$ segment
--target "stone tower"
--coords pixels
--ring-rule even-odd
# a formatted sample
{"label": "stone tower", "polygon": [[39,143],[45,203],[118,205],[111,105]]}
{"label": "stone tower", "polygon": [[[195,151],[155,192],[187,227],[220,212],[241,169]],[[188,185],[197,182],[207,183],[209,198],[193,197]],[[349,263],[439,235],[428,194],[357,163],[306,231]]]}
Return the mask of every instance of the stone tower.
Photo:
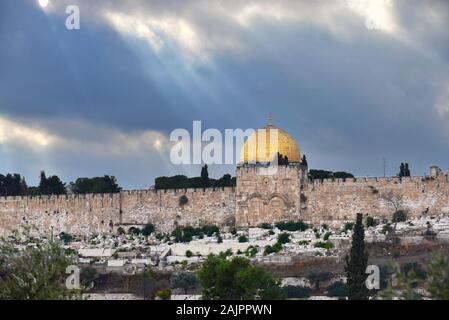
{"label": "stone tower", "polygon": [[236,227],[258,226],[262,223],[272,223],[278,221],[292,219],[299,219],[301,215],[302,190],[307,177],[307,164],[302,160],[299,147],[295,140],[285,131],[273,125],[270,118],[268,125],[258,130],[248,138],[241,152],[240,162],[237,167],[236,206]]}

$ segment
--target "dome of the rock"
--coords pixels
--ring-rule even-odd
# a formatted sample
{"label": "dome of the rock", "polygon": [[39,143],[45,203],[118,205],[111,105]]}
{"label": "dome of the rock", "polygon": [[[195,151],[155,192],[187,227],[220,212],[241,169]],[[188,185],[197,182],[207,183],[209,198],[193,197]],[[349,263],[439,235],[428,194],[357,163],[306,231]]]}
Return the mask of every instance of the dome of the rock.
{"label": "dome of the rock", "polygon": [[240,155],[240,163],[264,163],[272,161],[277,154],[278,153],[284,157],[288,158],[289,162],[300,162],[301,156],[299,146],[292,136],[285,131],[273,125],[270,118],[269,124],[253,133],[253,134],[249,136],[242,149]]}

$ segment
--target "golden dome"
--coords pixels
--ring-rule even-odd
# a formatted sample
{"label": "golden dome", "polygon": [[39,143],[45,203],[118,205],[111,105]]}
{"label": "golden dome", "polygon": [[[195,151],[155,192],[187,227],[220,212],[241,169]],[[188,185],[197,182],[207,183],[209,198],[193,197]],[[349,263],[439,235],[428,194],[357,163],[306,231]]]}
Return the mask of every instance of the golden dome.
{"label": "golden dome", "polygon": [[[289,162],[300,162],[300,150],[298,145],[291,135],[290,135],[285,131],[273,125],[270,117],[269,124],[263,128],[256,131],[251,135],[249,136],[242,149],[240,155],[240,162],[242,163],[271,162],[277,153],[288,157]],[[277,144],[275,140],[270,144],[271,137],[276,140],[276,133],[277,135]],[[262,142],[265,138],[265,144]]]}

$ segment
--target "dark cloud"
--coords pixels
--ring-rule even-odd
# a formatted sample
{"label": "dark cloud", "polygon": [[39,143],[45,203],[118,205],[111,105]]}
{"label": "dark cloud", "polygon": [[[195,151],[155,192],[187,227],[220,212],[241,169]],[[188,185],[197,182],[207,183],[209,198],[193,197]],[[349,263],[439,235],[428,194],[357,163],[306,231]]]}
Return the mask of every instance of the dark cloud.
{"label": "dark cloud", "polygon": [[[193,120],[202,120],[204,126],[222,129],[264,126],[269,113],[273,115],[275,123],[289,131],[299,142],[312,167],[351,171],[358,175],[382,175],[382,157],[387,158],[388,174],[395,174],[400,161],[410,161],[413,173],[421,175],[433,163],[446,168],[448,134],[447,121],[438,111],[437,105],[445,105],[449,86],[447,21],[449,7],[445,1],[398,1],[387,8],[390,16],[380,15],[373,30],[367,28],[366,19],[371,19],[371,11],[350,11],[346,0],[337,5],[324,2],[279,1],[274,7],[263,1],[251,7],[251,3],[230,1],[221,5],[208,1],[76,1],[82,8],[82,29],[68,32],[64,27],[63,1],[46,14],[30,1],[2,1],[0,13],[0,75],[0,115],[28,125],[37,124],[48,132],[69,141],[96,142],[95,147],[107,143],[108,134],[138,139],[140,132],[149,130],[166,134],[178,127],[190,129]],[[127,151],[123,154],[81,152],[64,148],[34,151],[18,145],[2,143],[0,138],[0,152],[7,160],[0,167],[0,171],[18,171],[32,177],[41,166],[57,172],[67,180],[86,175],[117,174],[126,187],[144,187],[157,175],[184,172],[192,175],[198,167],[181,168],[168,165],[167,153]],[[153,31],[140,37],[133,25],[126,33],[105,17],[105,11],[122,14],[115,22],[139,23]],[[213,176],[233,170],[232,166],[212,166]],[[162,41],[161,50],[153,47]]]}

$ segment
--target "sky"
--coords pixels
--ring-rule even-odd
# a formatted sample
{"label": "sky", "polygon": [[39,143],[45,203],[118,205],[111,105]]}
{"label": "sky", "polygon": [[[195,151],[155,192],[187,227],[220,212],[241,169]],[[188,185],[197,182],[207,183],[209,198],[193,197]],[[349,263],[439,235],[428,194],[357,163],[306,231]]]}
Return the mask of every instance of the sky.
{"label": "sky", "polygon": [[[350,172],[358,176],[383,176],[385,158],[387,175],[397,175],[400,162],[409,162],[413,175],[425,175],[432,164],[449,171],[449,4],[444,0],[370,0],[301,1],[127,0],[0,0],[0,173],[19,173],[25,176],[29,185],[37,184],[40,170],[59,175],[66,183],[81,177],[114,175],[124,189],[149,188],[157,176],[180,174],[199,176],[199,165],[175,165],[170,162],[170,133],[179,127],[192,131],[192,121],[201,120],[203,128],[242,129],[263,127],[271,114],[274,124],[286,130],[296,139],[311,168]],[[80,9],[80,30],[66,29],[66,7],[74,4]],[[212,177],[235,172],[235,165],[213,165],[208,169]]]}

